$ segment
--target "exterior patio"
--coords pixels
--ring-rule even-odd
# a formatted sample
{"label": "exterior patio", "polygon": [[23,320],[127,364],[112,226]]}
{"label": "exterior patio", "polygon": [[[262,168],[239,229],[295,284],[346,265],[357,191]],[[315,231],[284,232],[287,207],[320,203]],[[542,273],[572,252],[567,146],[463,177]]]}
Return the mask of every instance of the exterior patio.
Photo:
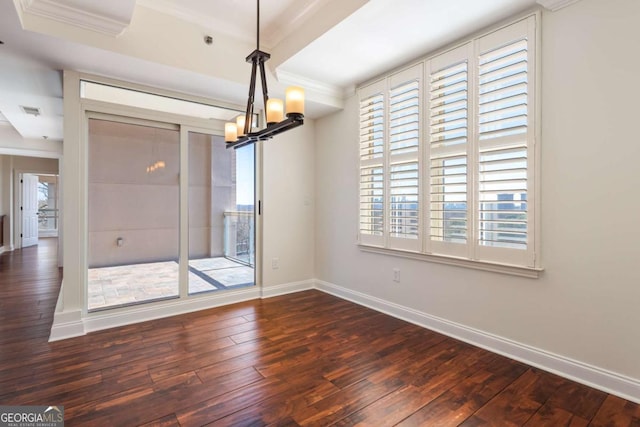
{"label": "exterior patio", "polygon": [[[88,269],[88,309],[92,311],[129,305],[155,300],[178,297],[179,293],[179,265],[177,261],[158,262],[96,268]],[[220,291],[250,286],[254,286],[254,267],[222,257],[192,260],[189,261],[189,294]]]}

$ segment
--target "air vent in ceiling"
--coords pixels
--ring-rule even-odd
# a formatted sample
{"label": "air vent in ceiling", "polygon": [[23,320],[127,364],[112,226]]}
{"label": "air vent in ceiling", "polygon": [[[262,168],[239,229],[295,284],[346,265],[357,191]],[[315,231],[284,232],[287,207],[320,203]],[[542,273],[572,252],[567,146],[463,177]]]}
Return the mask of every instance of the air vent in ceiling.
{"label": "air vent in ceiling", "polygon": [[41,115],[41,111],[40,109],[36,107],[20,106],[24,113],[35,116],[37,117],[37,116]]}

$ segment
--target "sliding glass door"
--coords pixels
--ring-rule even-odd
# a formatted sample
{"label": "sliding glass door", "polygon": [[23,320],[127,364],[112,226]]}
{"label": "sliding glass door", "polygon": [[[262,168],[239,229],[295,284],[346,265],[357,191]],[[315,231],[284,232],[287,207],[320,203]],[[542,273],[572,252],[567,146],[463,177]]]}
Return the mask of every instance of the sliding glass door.
{"label": "sliding glass door", "polygon": [[88,120],[88,311],[95,311],[173,298],[186,298],[190,295],[245,288],[255,285],[255,157],[253,145],[236,150],[227,149],[223,137],[211,133],[180,130],[180,126],[100,115]]}
{"label": "sliding glass door", "polygon": [[89,118],[88,187],[88,310],[97,310],[175,297],[179,297],[179,206],[180,134],[176,126],[160,127]]}
{"label": "sliding glass door", "polygon": [[237,150],[228,150],[223,137],[197,132],[188,132],[189,182],[189,252],[188,273],[189,294],[242,288],[255,285],[255,188],[254,171],[255,159],[253,146]]}

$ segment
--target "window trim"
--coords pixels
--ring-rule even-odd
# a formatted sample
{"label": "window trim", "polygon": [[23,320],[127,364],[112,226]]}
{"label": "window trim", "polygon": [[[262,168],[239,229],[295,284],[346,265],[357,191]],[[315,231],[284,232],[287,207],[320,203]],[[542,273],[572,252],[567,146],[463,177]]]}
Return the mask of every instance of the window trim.
{"label": "window trim", "polygon": [[[358,220],[357,246],[364,252],[388,255],[417,260],[457,266],[530,278],[538,278],[543,270],[540,257],[541,220],[540,215],[540,188],[541,184],[540,171],[541,99],[541,56],[540,52],[541,40],[541,14],[539,10],[524,15],[466,39],[411,63],[388,72],[358,87],[358,94],[372,86],[390,86],[391,79],[409,69],[419,66],[423,67],[420,116],[423,136],[419,147],[420,177],[420,220],[421,224],[420,237],[425,243],[417,250],[389,247],[388,220],[384,224],[384,233],[381,244],[368,241],[360,232],[360,224]],[[428,233],[425,215],[430,194],[429,180],[422,176],[427,160],[423,149],[428,137],[428,107],[429,77],[427,73],[430,61],[466,45],[481,45],[481,39],[493,39],[496,32],[498,38],[507,37],[503,34],[520,31],[523,25],[526,29],[526,33],[530,35],[528,47],[535,62],[528,72],[533,73],[529,94],[533,104],[528,112],[532,117],[533,123],[528,132],[528,151],[533,154],[532,164],[528,173],[529,189],[533,197],[529,201],[531,205],[530,220],[530,247],[526,252],[531,254],[531,262],[526,264],[509,264],[508,257],[504,260],[480,260],[468,257],[429,252]],[[475,98],[470,104],[473,124],[468,124],[470,132],[469,137],[477,131],[475,124]],[[473,83],[469,88],[469,96],[475,97],[477,93],[476,70],[471,70]],[[472,230],[472,245],[478,245],[475,237],[477,225],[474,220]],[[384,159],[388,159],[388,138],[384,139]],[[388,161],[385,161],[385,183],[389,178]],[[477,186],[477,177],[473,173],[470,185]],[[359,156],[358,171],[358,181],[362,164]],[[477,59],[475,57],[469,68],[475,68]],[[386,107],[389,94],[384,93],[384,102]],[[385,113],[385,133],[389,123]],[[471,206],[473,213],[477,210],[476,206]],[[359,96],[360,101],[367,96]],[[470,148],[474,152],[479,148]],[[384,206],[385,212],[390,208]],[[477,54],[483,50],[478,48]],[[477,162],[474,157],[470,161]]]}
{"label": "window trim", "polygon": [[503,263],[475,260],[447,255],[413,252],[404,250],[392,249],[376,246],[371,246],[364,244],[358,244],[359,248],[362,252],[392,256],[408,259],[461,267],[484,271],[504,274],[534,279],[538,279],[544,270],[542,267],[527,267]]}

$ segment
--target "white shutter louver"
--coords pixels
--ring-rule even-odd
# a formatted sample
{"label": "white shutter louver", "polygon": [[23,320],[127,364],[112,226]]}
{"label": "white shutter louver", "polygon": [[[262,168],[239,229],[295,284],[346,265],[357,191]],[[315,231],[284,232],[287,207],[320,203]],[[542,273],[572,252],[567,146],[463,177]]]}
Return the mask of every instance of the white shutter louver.
{"label": "white shutter louver", "polygon": [[468,209],[467,182],[468,106],[468,63],[464,61],[432,72],[430,76],[429,155],[428,167],[430,182],[429,214],[430,222],[430,240],[436,242],[459,243],[467,243],[467,213]]}
{"label": "white shutter louver", "polygon": [[420,97],[419,88],[419,80],[415,79],[403,83],[391,89],[389,93],[389,152],[390,156],[389,189],[390,213],[390,237],[414,239],[418,239],[419,181],[419,169],[417,156],[419,145],[419,123],[420,119],[419,110]]}
{"label": "white shutter louver", "polygon": [[391,156],[407,153],[417,152],[419,143],[419,81],[413,80],[391,89],[390,93],[389,122],[389,151]]}
{"label": "white shutter louver", "polygon": [[415,162],[392,165],[390,169],[390,235],[393,237],[414,239],[418,239],[418,226],[419,214],[418,210],[419,202],[419,170],[418,161]]}
{"label": "white shutter louver", "polygon": [[479,55],[479,77],[478,129],[479,143],[478,174],[478,243],[482,246],[518,249],[527,249],[528,235],[527,183],[528,160],[528,62],[527,39],[514,42]]}
{"label": "white shutter louver", "polygon": [[382,158],[384,154],[383,150],[384,144],[384,101],[382,93],[370,97],[360,102],[360,154],[361,160],[365,160],[377,158]]}
{"label": "white shutter louver", "polygon": [[361,168],[360,175],[360,233],[365,234],[379,236],[383,236],[384,226],[384,176],[382,167],[372,167],[368,168]]}
{"label": "white shutter louver", "polygon": [[381,90],[373,87],[371,93],[360,100],[360,119],[359,136],[360,158],[359,219],[359,241],[364,244],[383,245],[385,228],[385,184],[384,161],[385,107],[385,100]]}
{"label": "white shutter louver", "polygon": [[420,113],[423,71],[422,64],[398,72],[390,77],[388,95],[388,138],[387,165],[388,235],[387,248],[418,251],[422,248],[420,210],[420,171],[421,111]]}

